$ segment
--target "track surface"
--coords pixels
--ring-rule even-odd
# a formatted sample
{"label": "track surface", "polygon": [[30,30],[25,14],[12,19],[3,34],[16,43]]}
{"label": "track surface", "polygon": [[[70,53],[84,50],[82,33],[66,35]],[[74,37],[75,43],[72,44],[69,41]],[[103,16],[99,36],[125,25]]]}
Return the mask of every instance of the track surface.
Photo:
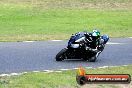
{"label": "track surface", "polygon": [[0,74],[5,73],[20,72],[31,71],[40,70],[40,71],[44,70],[65,69],[76,68],[80,66],[89,67],[97,67],[106,66],[125,65],[132,64],[132,38],[113,38],[108,42],[113,42],[109,44],[107,44],[104,50],[100,55],[97,61],[95,62],[90,62],[78,60],[65,60],[61,62],[56,62],[55,60],[55,56],[62,48],[66,47],[67,43],[67,41],[50,41],[32,42],[1,42],[0,45]]}

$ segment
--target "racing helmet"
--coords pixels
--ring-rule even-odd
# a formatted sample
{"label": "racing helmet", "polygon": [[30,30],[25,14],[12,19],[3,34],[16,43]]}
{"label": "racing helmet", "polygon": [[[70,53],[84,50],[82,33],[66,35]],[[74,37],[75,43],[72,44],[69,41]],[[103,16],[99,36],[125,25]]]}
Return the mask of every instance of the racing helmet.
{"label": "racing helmet", "polygon": [[93,30],[92,35],[94,37],[99,38],[100,36],[100,31],[96,30]]}

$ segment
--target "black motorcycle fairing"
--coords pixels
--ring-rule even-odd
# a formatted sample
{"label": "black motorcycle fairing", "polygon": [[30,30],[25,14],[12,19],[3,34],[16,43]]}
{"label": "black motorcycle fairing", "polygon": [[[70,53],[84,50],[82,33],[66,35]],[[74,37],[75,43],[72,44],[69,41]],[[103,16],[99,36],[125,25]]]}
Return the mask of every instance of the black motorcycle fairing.
{"label": "black motorcycle fairing", "polygon": [[[61,50],[56,56],[56,61],[60,61],[64,59],[82,59],[87,60],[91,62],[95,62],[100,53],[102,52],[105,46],[105,44],[103,43],[99,43],[103,41],[98,42],[100,41],[98,40],[95,41],[93,37],[93,40],[91,35],[91,40],[88,40],[87,42],[86,34],[85,36],[86,32],[79,32],[74,35],[72,35],[68,42],[67,48]],[[102,39],[107,38],[107,42],[108,41],[108,37],[107,36],[103,36],[103,38],[101,37]],[[86,48],[89,47],[89,49]],[[97,47],[94,47],[95,46]]]}
{"label": "black motorcycle fairing", "polygon": [[68,47],[72,45],[70,44],[76,44],[78,42],[74,42],[77,40],[83,37],[85,37],[85,34],[84,36],[85,32],[79,32],[77,33],[76,34],[71,36],[70,40],[68,42]]}
{"label": "black motorcycle fairing", "polygon": [[[68,58],[70,59],[75,58],[80,58],[78,59],[83,58],[88,58],[92,57],[96,55],[96,52],[93,52],[89,50],[86,50],[86,48],[84,48],[89,45],[85,45],[87,44],[85,43],[90,44],[89,46],[90,46],[92,45],[87,41],[86,40],[86,35],[85,37],[86,32],[78,32],[80,33],[76,33],[76,34],[71,36],[70,40],[69,40],[67,48],[68,48],[67,53]],[[79,44],[79,47],[77,48],[73,48],[72,45],[73,44]],[[76,42],[77,41],[79,42]]]}
{"label": "black motorcycle fairing", "polygon": [[88,59],[87,60],[92,57],[96,55],[96,52],[88,51],[90,50],[87,51],[83,48],[79,48],[75,49],[71,48],[68,48],[67,51],[66,55],[68,56],[68,59],[82,59],[80,58],[84,59]]}

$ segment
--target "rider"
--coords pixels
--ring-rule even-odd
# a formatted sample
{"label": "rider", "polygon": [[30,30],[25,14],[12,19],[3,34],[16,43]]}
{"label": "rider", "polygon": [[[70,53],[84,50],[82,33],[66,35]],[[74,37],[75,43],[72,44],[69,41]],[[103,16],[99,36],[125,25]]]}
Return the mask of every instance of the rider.
{"label": "rider", "polygon": [[92,31],[94,32],[88,33],[86,31],[85,35],[87,39],[85,40],[87,41],[86,46],[86,50],[90,50],[94,52],[98,52],[101,51],[102,52],[106,43],[109,39],[110,38],[106,35],[102,35],[101,37],[100,32],[101,31],[95,30]]}

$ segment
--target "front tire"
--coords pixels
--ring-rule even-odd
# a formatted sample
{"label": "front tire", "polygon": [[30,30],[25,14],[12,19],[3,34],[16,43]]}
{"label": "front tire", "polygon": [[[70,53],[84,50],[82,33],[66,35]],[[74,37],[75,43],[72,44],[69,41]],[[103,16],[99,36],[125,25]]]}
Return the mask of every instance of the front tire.
{"label": "front tire", "polygon": [[91,62],[95,62],[97,58],[96,56],[92,57],[91,57],[89,61]]}
{"label": "front tire", "polygon": [[91,57],[89,61],[91,62],[95,62],[99,55],[102,51],[98,51],[95,56]]}
{"label": "front tire", "polygon": [[61,61],[65,59],[65,56],[67,49],[65,48],[61,50],[56,56],[56,61]]}

